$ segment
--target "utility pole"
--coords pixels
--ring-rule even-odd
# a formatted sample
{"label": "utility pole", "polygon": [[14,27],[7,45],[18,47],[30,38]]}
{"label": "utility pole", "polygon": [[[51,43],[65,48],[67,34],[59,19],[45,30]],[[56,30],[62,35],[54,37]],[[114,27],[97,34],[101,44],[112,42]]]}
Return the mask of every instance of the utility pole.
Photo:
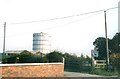
{"label": "utility pole", "polygon": [[6,22],[4,22],[4,33],[3,46],[3,58],[6,62],[6,57],[5,48],[5,44],[6,32]]}
{"label": "utility pole", "polygon": [[107,70],[109,70],[109,53],[108,44],[107,31],[107,26],[106,15],[106,11],[104,11],[105,23],[105,30],[106,42],[106,48],[107,56],[106,60]]}

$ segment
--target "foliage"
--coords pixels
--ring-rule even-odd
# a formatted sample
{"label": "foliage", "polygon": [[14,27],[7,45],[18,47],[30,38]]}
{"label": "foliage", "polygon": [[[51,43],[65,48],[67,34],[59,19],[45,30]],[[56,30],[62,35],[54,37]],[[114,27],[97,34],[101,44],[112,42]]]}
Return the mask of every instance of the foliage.
{"label": "foliage", "polygon": [[7,57],[7,63],[17,63],[17,57],[19,57],[19,55],[17,54],[15,54],[9,57]]}
{"label": "foliage", "polygon": [[[105,59],[106,57],[106,53],[107,55],[106,50],[106,38],[102,37],[98,37],[93,43],[93,45],[96,46],[94,47],[98,49],[97,50],[99,53],[99,57],[96,59]],[[108,39],[108,43],[109,51],[110,54],[115,53],[120,53],[120,33],[116,33],[114,37],[112,39]]]}
{"label": "foliage", "polygon": [[48,62],[48,58],[47,60],[46,56],[42,57],[41,56],[37,56],[35,55],[34,59],[34,63],[47,63]]}
{"label": "foliage", "polygon": [[34,55],[30,52],[26,50],[25,50],[21,52],[19,58],[19,62],[22,63],[27,63],[34,62]]}
{"label": "foliage", "polygon": [[[6,63],[29,63],[34,62],[34,55],[30,52],[26,50],[23,51],[19,54],[15,54],[6,56]],[[3,60],[4,60],[4,59],[3,58]],[[4,62],[3,61],[3,63],[4,63]]]}
{"label": "foliage", "polygon": [[[100,59],[101,60],[106,59],[107,55],[106,50],[106,38],[102,37],[100,37],[96,39],[93,43],[93,44],[95,47],[96,49],[97,47],[97,51],[99,52],[99,56],[95,59]],[[108,44],[110,49],[111,47],[111,41],[112,43],[111,39],[108,39]]]}
{"label": "foliage", "polygon": [[[108,39],[108,45],[109,51],[110,61],[110,65],[112,65],[113,70],[117,70],[120,74],[120,57],[118,57],[120,53],[120,32],[118,33],[116,33],[114,37],[112,39]],[[106,53],[107,55],[106,50],[106,39],[104,37],[100,37],[96,39],[93,43],[93,46],[94,44],[95,48],[98,48],[99,56],[99,57],[95,59],[106,59]]]}
{"label": "foliage", "polygon": [[[82,53],[80,57],[75,56],[77,55],[72,55],[68,53],[64,53],[63,55],[63,53],[58,51],[54,51],[50,53],[46,54],[46,55],[41,57],[40,55],[34,55],[30,52],[25,50],[26,51],[23,51],[19,54],[14,55],[9,57],[7,61],[7,63],[39,63],[54,62],[62,62],[63,56],[65,59],[65,70],[68,71],[83,72],[90,72],[91,68],[91,58],[88,56],[85,57]],[[19,59],[16,58],[20,57],[19,58]]]}
{"label": "foliage", "polygon": [[63,55],[65,59],[65,70],[68,71],[81,72],[90,72],[91,68],[91,58],[87,57],[89,56],[84,57],[81,53],[81,57],[77,57],[76,55],[71,55],[67,53],[63,54]]}
{"label": "foliage", "polygon": [[120,32],[118,33],[116,33],[114,37],[112,39],[113,44],[112,45],[112,52],[116,53],[120,53]]}
{"label": "foliage", "polygon": [[93,71],[89,73],[92,74],[93,74],[105,76],[113,76],[117,75],[117,72],[112,72],[114,71],[110,72],[109,72],[104,69],[96,69]]}
{"label": "foliage", "polygon": [[112,65],[112,66],[115,72],[117,70],[120,75],[120,54],[118,53],[113,53],[110,57],[110,58]]}
{"label": "foliage", "polygon": [[[41,57],[37,55],[33,55],[31,52],[24,50],[26,51],[23,51],[19,54],[14,55],[10,57],[9,57],[7,62],[10,63],[41,63],[45,62],[43,63],[48,62],[60,62],[64,61],[62,59],[63,56],[65,59],[65,70],[70,71],[85,72],[90,72],[91,64],[90,66],[91,62],[91,58],[88,56],[85,57],[82,53],[81,56],[82,57],[77,57],[76,55],[72,55],[68,53],[62,54],[62,52],[56,51],[54,51],[45,55],[44,57]],[[19,58],[19,59],[16,58],[20,57]]]}
{"label": "foliage", "polygon": [[47,54],[46,57],[47,58],[49,62],[62,62],[62,53],[58,51],[54,51],[52,52]]}

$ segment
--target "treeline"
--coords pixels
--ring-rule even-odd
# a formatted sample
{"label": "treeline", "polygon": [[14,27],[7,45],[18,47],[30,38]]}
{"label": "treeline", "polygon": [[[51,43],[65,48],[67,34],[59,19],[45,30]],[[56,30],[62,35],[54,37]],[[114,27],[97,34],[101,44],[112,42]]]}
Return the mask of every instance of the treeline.
{"label": "treeline", "polygon": [[[95,59],[102,59],[100,60],[105,59],[107,58],[106,45],[106,38],[102,37],[99,37],[96,39],[95,40],[93,43],[94,47],[95,45],[95,50],[96,48],[99,53],[99,56]],[[110,39],[108,37],[108,47],[110,56],[113,54],[120,54],[120,33],[116,33],[113,37],[114,38]]]}
{"label": "treeline", "polygon": [[85,57],[85,56],[81,54],[81,55],[82,56],[78,57],[75,55],[71,55],[67,53],[64,54],[65,60],[65,70],[68,71],[81,72],[88,72],[86,73],[91,72],[91,58],[88,56]]}
{"label": "treeline", "polygon": [[6,57],[7,58],[6,60],[4,59],[2,60],[6,61],[2,63],[9,63],[7,64],[12,63],[54,63],[63,62],[63,56],[65,60],[64,66],[65,64],[65,69],[66,71],[70,71],[85,72],[90,72],[91,68],[91,58],[89,56],[85,56],[81,54],[81,56],[77,57],[79,56],[68,54],[70,53],[65,53],[63,54],[62,52],[58,51],[54,51],[43,56],[39,55],[36,55],[26,50],[20,53],[21,54],[16,54]]}
{"label": "treeline", "polygon": [[[110,67],[114,70],[117,70],[120,74],[120,33],[116,33],[113,37],[114,38],[110,39],[108,37],[108,42],[109,56],[110,61],[109,62]],[[106,47],[106,38],[102,37],[99,37],[96,39],[95,40],[93,43],[94,47],[95,45],[95,50],[96,48],[99,54],[97,58],[96,56],[95,59],[100,60],[106,60],[107,56]]]}

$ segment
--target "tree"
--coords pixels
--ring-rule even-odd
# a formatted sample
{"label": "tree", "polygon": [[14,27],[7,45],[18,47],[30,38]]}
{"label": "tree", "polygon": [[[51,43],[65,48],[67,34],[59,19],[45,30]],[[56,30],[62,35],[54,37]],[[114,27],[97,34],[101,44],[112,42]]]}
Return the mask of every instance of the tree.
{"label": "tree", "polygon": [[19,58],[19,62],[22,63],[29,63],[34,62],[34,55],[30,52],[26,50],[25,50],[21,52]]}
{"label": "tree", "polygon": [[113,52],[111,56],[111,62],[113,66],[118,72],[119,74],[119,78],[120,76],[120,32],[118,33],[116,33],[112,40],[113,44],[112,47],[112,52]]}
{"label": "tree", "polygon": [[21,56],[19,54],[15,54],[9,57],[7,57],[7,63],[17,63],[17,57]]}
{"label": "tree", "polygon": [[65,57],[65,63],[66,61],[69,62],[67,61],[74,62],[78,60],[76,55],[72,55],[68,53],[64,53],[66,54],[63,54],[64,59]]}
{"label": "tree", "polygon": [[[93,44],[95,47],[96,48],[97,48],[98,53],[99,51],[99,56],[95,59],[106,59],[107,55],[106,50],[106,38],[102,37],[100,37],[96,39],[93,43]],[[108,39],[108,42],[109,52],[111,48],[112,49],[111,43],[112,45],[112,40],[110,39]]]}
{"label": "tree", "polygon": [[88,66],[89,63],[89,65],[92,63],[88,62],[92,60],[87,56],[85,59],[85,57],[82,53],[80,57],[75,56],[77,55],[72,55],[68,53],[66,53],[64,54],[63,55],[65,59],[65,70],[69,71],[82,72],[89,72],[90,70],[90,66]]}
{"label": "tree", "polygon": [[90,65],[92,62],[91,58],[87,55],[86,58],[86,60]]}
{"label": "tree", "polygon": [[53,52],[47,54],[46,57],[47,58],[49,62],[62,62],[62,58],[63,56],[61,52],[57,51],[53,51]]}
{"label": "tree", "polygon": [[[120,75],[120,32],[118,33],[116,33],[114,37],[112,39],[108,39],[108,45],[109,51],[110,61],[110,65],[113,65],[111,66],[115,69],[113,70],[118,70],[118,71]],[[106,40],[104,37],[100,37],[96,39],[93,43],[93,44],[95,47],[95,49],[96,47],[99,53],[99,57],[96,59],[105,59],[106,57],[106,53],[107,55],[106,50]]]}
{"label": "tree", "polygon": [[35,55],[34,58],[34,62],[37,63],[47,63],[48,61],[47,57],[45,56],[42,57],[38,56]]}
{"label": "tree", "polygon": [[112,52],[119,53],[120,53],[120,32],[118,33],[116,33],[112,40],[113,44],[112,45]]}
{"label": "tree", "polygon": [[118,71],[119,77],[120,75],[120,53],[113,53],[113,55],[112,53],[110,57],[113,69]]}

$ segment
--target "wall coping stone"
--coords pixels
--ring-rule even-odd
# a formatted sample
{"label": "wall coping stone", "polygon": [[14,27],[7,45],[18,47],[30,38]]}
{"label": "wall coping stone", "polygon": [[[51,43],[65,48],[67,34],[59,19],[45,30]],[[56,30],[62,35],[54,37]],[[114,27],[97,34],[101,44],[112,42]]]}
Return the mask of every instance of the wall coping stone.
{"label": "wall coping stone", "polygon": [[63,63],[57,62],[59,63],[21,63],[9,64],[0,64],[0,67],[5,66],[25,66],[38,65],[55,65],[59,64],[57,65],[61,64],[65,64]]}

